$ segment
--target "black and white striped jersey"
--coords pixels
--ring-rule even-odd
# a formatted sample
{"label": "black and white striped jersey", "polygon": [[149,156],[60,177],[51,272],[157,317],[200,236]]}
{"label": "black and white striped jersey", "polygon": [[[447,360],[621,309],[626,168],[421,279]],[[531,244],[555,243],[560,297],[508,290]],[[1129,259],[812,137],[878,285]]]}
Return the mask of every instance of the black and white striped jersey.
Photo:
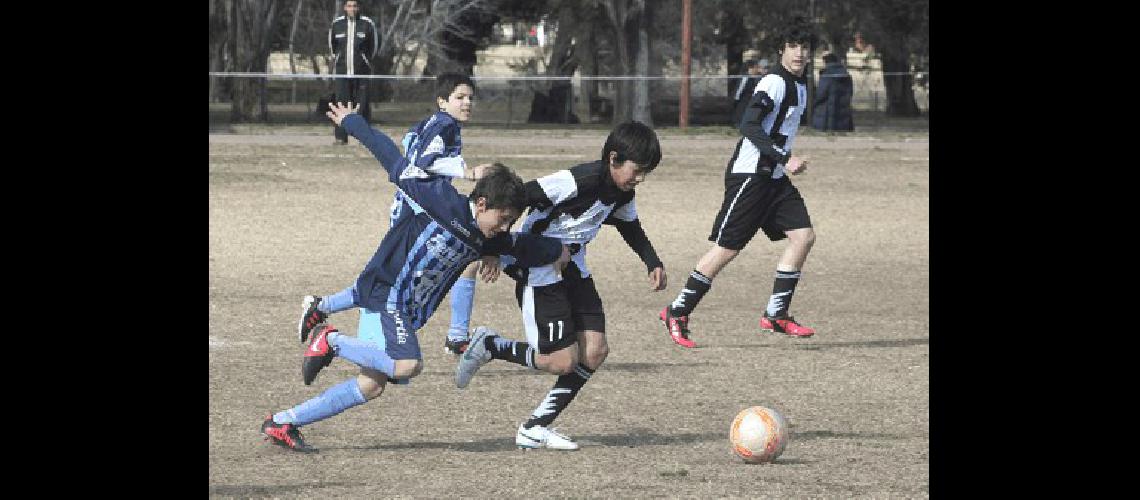
{"label": "black and white striped jersey", "polygon": [[[623,191],[615,185],[606,164],[599,160],[579,165],[527,182],[526,187],[529,211],[519,231],[561,239],[562,243],[580,249],[571,256],[584,278],[591,276],[585,261],[587,244],[594,239],[603,223],[614,225],[650,270],[661,265],[639,222],[634,198],[635,191]],[[562,281],[552,265],[528,269],[528,285],[541,286]]]}
{"label": "black and white striped jersey", "polygon": [[791,155],[791,150],[807,101],[806,80],[789,72],[781,65],[777,65],[775,70],[760,80],[755,87],[750,101],[744,112],[739,126],[743,136],[739,142],[728,164],[728,174],[754,174],[779,178],[785,176],[785,164]]}

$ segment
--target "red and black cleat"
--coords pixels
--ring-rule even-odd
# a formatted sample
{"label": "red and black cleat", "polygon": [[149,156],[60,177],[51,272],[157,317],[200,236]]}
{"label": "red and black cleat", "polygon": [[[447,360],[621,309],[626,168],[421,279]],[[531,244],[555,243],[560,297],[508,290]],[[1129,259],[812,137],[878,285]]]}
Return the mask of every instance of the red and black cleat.
{"label": "red and black cleat", "polygon": [[304,385],[310,385],[314,381],[320,371],[331,363],[336,354],[329,344],[327,338],[328,334],[338,332],[335,328],[330,325],[320,324],[313,329],[316,331],[304,353],[302,363],[302,374]]}
{"label": "red and black cleat", "polygon": [[697,344],[689,339],[690,332],[688,328],[688,316],[681,316],[677,317],[672,315],[668,305],[659,312],[659,318],[666,327],[671,339],[677,344],[687,348],[693,348]]}
{"label": "red and black cleat", "polygon": [[263,423],[261,427],[261,432],[266,439],[277,445],[285,447],[294,451],[310,453],[319,451],[317,449],[306,444],[299,429],[291,424],[278,424],[273,421],[273,416],[269,415]]}
{"label": "red and black cleat", "polygon": [[780,318],[771,318],[765,312],[762,316],[759,322],[759,326],[763,330],[774,333],[782,333],[788,336],[800,338],[805,338],[810,337],[815,334],[815,330],[797,323],[792,315]]}
{"label": "red and black cleat", "polygon": [[322,299],[318,296],[308,295],[303,300],[303,312],[298,324],[298,332],[301,344],[306,341],[310,333],[316,326],[324,321],[328,315],[317,308]]}

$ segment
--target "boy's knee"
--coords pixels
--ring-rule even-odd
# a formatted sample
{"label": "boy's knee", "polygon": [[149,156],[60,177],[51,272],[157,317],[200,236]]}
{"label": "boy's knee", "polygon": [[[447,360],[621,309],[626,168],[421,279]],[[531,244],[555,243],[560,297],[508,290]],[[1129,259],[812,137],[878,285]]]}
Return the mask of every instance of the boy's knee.
{"label": "boy's knee", "polygon": [[374,370],[368,369],[364,369],[357,378],[358,387],[366,400],[371,400],[380,396],[383,392],[387,381],[387,377],[384,373]]}
{"label": "boy's knee", "polygon": [[422,360],[416,359],[410,360],[396,360],[392,378],[401,379],[411,378],[417,376],[421,373],[423,365]]}
{"label": "boy's knee", "polygon": [[[556,375],[563,375],[572,373],[577,362],[577,357],[571,354],[571,348],[567,348],[558,352],[551,356],[549,364],[547,366],[546,371]],[[578,347],[574,346],[572,348],[575,349]]]}
{"label": "boy's knee", "polygon": [[793,243],[809,249],[814,244],[816,237],[814,230],[811,228],[806,228],[792,232],[789,236]]}
{"label": "boy's knee", "polygon": [[585,364],[591,369],[597,369],[606,359],[610,351],[607,343],[603,341],[603,342],[591,345],[587,351]]}

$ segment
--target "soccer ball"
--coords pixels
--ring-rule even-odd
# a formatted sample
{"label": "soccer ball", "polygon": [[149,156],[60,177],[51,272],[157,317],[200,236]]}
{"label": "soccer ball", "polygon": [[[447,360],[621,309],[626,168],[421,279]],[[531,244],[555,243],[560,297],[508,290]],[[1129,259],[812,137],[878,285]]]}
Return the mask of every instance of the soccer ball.
{"label": "soccer ball", "polygon": [[782,453],[790,436],[787,422],[783,416],[773,409],[761,406],[754,406],[739,412],[731,424],[730,439],[735,453],[748,463],[764,463],[771,462]]}

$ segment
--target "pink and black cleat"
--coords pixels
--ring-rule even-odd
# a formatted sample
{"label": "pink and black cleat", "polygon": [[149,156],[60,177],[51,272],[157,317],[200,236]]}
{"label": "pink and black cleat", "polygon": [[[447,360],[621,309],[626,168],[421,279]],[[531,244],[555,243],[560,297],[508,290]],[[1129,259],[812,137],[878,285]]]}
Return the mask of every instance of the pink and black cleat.
{"label": "pink and black cleat", "polygon": [[779,318],[770,318],[766,313],[762,315],[759,324],[761,329],[773,333],[782,333],[790,337],[805,338],[810,337],[815,334],[815,330],[809,327],[801,325],[795,321],[794,317],[790,316]]}
{"label": "pink and black cleat", "polygon": [[671,315],[669,306],[665,306],[659,314],[659,318],[666,327],[671,339],[677,344],[683,347],[692,348],[697,344],[689,339],[690,332],[688,328],[688,317],[684,316],[676,317]]}

